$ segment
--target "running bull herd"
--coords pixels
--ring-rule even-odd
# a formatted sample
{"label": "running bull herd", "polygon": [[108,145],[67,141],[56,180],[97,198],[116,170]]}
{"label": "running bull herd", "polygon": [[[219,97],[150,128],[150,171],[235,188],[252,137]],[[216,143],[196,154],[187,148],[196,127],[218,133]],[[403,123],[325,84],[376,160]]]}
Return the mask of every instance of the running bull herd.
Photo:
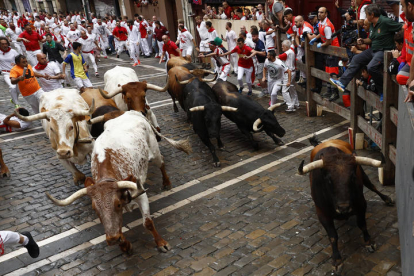
{"label": "running bull herd", "polygon": [[[59,206],[65,206],[84,196],[90,197],[92,206],[104,227],[107,244],[112,245],[118,244],[123,252],[132,253],[132,247],[121,231],[123,222],[122,218],[123,210],[131,210],[127,205],[135,198],[142,214],[144,227],[152,233],[158,249],[163,252],[169,251],[170,246],[158,233],[150,216],[149,201],[143,186],[146,180],[149,161],[154,162],[161,170],[164,189],[170,189],[171,185],[157,141],[163,138],[172,146],[188,154],[192,151],[188,140],[175,141],[162,135],[155,115],[150,108],[146,99],[146,90],[154,90],[160,92],[168,91],[174,103],[173,108],[177,112],[176,99],[187,114],[187,120],[192,123],[193,129],[212,154],[214,166],[219,167],[220,163],[210,138],[217,138],[218,149],[224,147],[220,138],[221,118],[222,114],[237,125],[239,129],[251,142],[254,149],[258,149],[258,143],[253,138],[252,133],[263,131],[278,145],[283,145],[283,141],[277,137],[284,137],[285,131],[279,124],[274,114],[275,109],[281,104],[274,105],[266,109],[249,97],[239,94],[235,85],[219,80],[211,87],[206,83],[216,81],[217,75],[211,79],[204,78],[213,72],[198,68],[184,59],[177,57],[169,60],[167,66],[168,74],[166,86],[162,87],[139,81],[134,69],[116,66],[104,75],[105,90],[91,88],[80,92],[75,89],[58,89],[43,95],[40,101],[40,113],[27,117],[14,113],[21,119],[27,121],[40,120],[53,148],[62,164],[72,174],[75,185],[83,184],[86,186],[65,199],[59,200],[47,193],[47,197]],[[340,140],[330,140],[320,144],[315,137],[309,141],[315,146],[310,155],[311,163],[304,166],[304,160],[300,165],[298,171],[300,175],[309,173],[311,193],[319,220],[327,232],[332,248],[333,271],[340,272],[343,264],[337,245],[338,238],[333,219],[346,219],[353,215],[357,216],[357,224],[363,233],[365,245],[371,253],[377,248],[367,231],[365,215],[367,205],[363,192],[364,186],[378,194],[387,205],[394,205],[393,200],[379,192],[364,172],[361,165],[381,167],[382,161],[356,156],[349,144]],[[88,154],[91,158],[91,169],[92,177],[87,177],[76,168],[75,164],[86,164]],[[0,157],[1,176],[11,176],[7,166]]]}

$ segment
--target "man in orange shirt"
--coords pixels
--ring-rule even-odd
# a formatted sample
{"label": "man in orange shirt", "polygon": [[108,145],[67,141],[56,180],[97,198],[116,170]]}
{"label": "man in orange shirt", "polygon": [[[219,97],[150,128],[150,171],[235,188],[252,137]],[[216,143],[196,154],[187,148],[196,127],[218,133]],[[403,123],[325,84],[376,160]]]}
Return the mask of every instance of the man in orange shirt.
{"label": "man in orange shirt", "polygon": [[27,58],[23,55],[18,55],[15,59],[15,66],[11,69],[10,74],[11,84],[18,84],[19,90],[23,97],[26,101],[32,108],[35,114],[39,113],[39,101],[41,96],[44,92],[35,77],[40,77],[44,78],[49,79],[49,76],[45,74],[45,75],[34,72],[32,66],[28,63]]}

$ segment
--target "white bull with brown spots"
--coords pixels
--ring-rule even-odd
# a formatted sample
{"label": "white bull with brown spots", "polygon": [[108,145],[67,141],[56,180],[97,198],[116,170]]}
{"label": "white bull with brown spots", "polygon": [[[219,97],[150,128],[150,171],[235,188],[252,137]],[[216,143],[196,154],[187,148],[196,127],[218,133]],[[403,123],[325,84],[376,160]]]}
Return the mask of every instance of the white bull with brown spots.
{"label": "white bull with brown spots", "polygon": [[85,120],[85,116],[92,114],[94,107],[94,102],[90,108],[79,94],[79,91],[75,89],[65,89],[61,88],[43,94],[39,102],[40,113],[32,116],[23,116],[16,112],[15,115],[25,121],[42,120],[42,126],[51,143],[52,148],[56,151],[57,156],[65,168],[69,170],[72,174],[75,185],[83,184],[86,176],[76,168],[75,164],[83,165],[87,160],[87,155],[91,154],[94,144],[89,131],[88,126]]}

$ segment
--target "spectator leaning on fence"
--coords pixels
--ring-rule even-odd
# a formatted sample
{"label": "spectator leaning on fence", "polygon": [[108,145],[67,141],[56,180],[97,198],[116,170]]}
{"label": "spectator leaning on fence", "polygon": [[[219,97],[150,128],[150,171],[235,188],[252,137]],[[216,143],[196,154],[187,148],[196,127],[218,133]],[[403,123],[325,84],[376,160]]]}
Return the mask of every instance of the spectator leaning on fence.
{"label": "spectator leaning on fence", "polygon": [[[405,100],[405,102],[414,100],[414,66],[411,67],[411,64],[414,60],[413,50],[414,46],[412,30],[405,30],[404,38],[406,43],[405,48],[406,46],[406,60],[409,67],[409,71],[410,73],[409,78],[406,83],[409,88],[408,94]],[[407,21],[408,26],[412,28],[412,24],[414,21],[414,0],[401,0],[401,5]],[[407,42],[412,43],[411,46]]]}
{"label": "spectator leaning on fence", "polygon": [[343,92],[348,84],[355,76],[363,66],[367,66],[368,72],[372,77],[376,85],[378,94],[382,94],[383,90],[383,71],[384,51],[391,50],[395,48],[394,37],[395,33],[401,30],[402,25],[382,15],[379,7],[375,4],[371,4],[365,8],[367,18],[371,23],[369,38],[363,39],[358,39],[359,44],[363,43],[371,45],[370,48],[355,56],[350,64],[348,68],[339,80],[330,79],[331,83],[335,85]]}

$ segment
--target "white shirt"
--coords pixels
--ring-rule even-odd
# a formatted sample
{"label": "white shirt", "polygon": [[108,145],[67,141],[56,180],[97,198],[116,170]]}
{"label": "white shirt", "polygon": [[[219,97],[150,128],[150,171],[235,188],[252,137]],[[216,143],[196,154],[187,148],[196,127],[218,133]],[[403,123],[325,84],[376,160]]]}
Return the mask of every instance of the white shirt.
{"label": "white shirt", "polygon": [[[39,78],[37,79],[39,83],[39,84],[45,92],[53,91],[54,90],[60,88],[62,88],[62,85],[61,80],[57,79],[53,79],[47,80],[44,78]],[[33,67],[34,72],[36,72],[40,74],[46,74],[50,76],[55,76],[61,73],[61,71],[59,67],[56,62],[49,62],[45,69],[41,70],[38,70]]]}
{"label": "white shirt", "polygon": [[67,34],[67,38],[72,42],[77,41],[78,38],[79,40],[80,35],[80,31],[78,30],[73,30],[75,31],[70,30]]}
{"label": "white shirt", "polygon": [[283,75],[286,71],[287,73],[288,67],[279,59],[277,59],[273,62],[269,61],[269,59],[266,59],[266,60],[263,67],[267,69],[268,76],[268,80],[270,83],[275,82],[282,82],[283,80]]}
{"label": "white shirt", "polygon": [[120,24],[121,27],[127,28],[128,27],[126,22],[125,21],[121,21]]}
{"label": "white shirt", "polygon": [[252,39],[246,38],[245,43],[246,45],[253,49],[255,48],[255,44]]}
{"label": "white shirt", "polygon": [[92,21],[93,24],[96,24],[98,19],[97,18],[93,18]]}
{"label": "white shirt", "polygon": [[14,25],[18,26],[17,25],[17,22],[19,18],[19,16],[14,16],[12,17]]}
{"label": "white shirt", "polygon": [[[275,37],[275,33],[273,32],[272,34],[268,35],[266,33],[265,38],[265,43],[266,51],[268,51],[270,49],[274,49],[275,45],[274,39],[273,38]],[[272,31],[274,29],[270,28],[269,27],[268,31]]]}
{"label": "white shirt", "polygon": [[84,39],[81,37],[76,41],[82,44],[82,52],[89,52],[96,48],[95,41],[95,39],[92,35],[91,37],[88,33],[88,38],[86,39]]}
{"label": "white shirt", "polygon": [[256,16],[257,20],[263,20],[263,18],[264,14],[262,13],[260,14],[258,10],[256,13]]}
{"label": "white shirt", "polygon": [[[114,20],[110,21],[108,21],[107,24],[107,26],[109,30],[111,33],[112,35],[113,30],[116,26],[116,21]],[[135,20],[134,24],[135,26],[135,22],[136,22]]]}
{"label": "white shirt", "polygon": [[108,32],[107,24],[103,22],[102,22],[100,26],[97,22],[94,26],[94,29],[95,33],[99,34],[101,36],[105,36],[107,35],[109,31]]}
{"label": "white shirt", "polygon": [[207,28],[206,29],[206,24],[203,20],[200,24],[200,26],[197,25],[197,30],[199,34],[201,40],[207,40],[209,38],[209,34]]}
{"label": "white shirt", "polygon": [[61,33],[61,26],[59,24],[53,23],[52,27],[51,28],[55,34],[57,34]]}
{"label": "white shirt", "polygon": [[[22,120],[15,116],[11,118],[10,117],[10,121],[15,121],[19,123],[20,124],[20,128],[13,128],[12,126],[12,131],[22,131],[30,127],[31,126],[31,122],[26,122]],[[3,121],[7,116],[3,114],[0,114],[0,124],[3,124]],[[0,131],[4,130],[4,128],[1,128]]]}
{"label": "white shirt", "polygon": [[289,50],[284,53],[287,55],[287,59],[284,62],[287,67],[292,71],[293,70],[295,70],[295,55],[294,51],[290,48]]}
{"label": "white shirt", "polygon": [[38,17],[38,13],[36,12],[34,12],[33,15],[34,19],[37,15]]}
{"label": "white shirt", "polygon": [[140,35],[138,28],[134,25],[133,25],[131,31],[130,27],[127,26],[128,36],[128,41],[131,43],[137,43],[139,41]]}
{"label": "white shirt", "polygon": [[178,39],[180,42],[180,49],[187,49],[189,47],[193,47],[193,41],[192,43],[193,37],[190,32],[186,31],[183,32],[181,32],[178,38]]}
{"label": "white shirt", "polygon": [[220,16],[219,14],[220,19],[227,19],[227,17],[225,13],[223,12]]}
{"label": "white shirt", "polygon": [[34,23],[34,27],[37,29],[35,30],[39,30],[41,26],[42,23],[45,24],[45,22],[41,20],[37,21],[35,21]]}
{"label": "white shirt", "polygon": [[213,57],[216,61],[217,63],[218,61],[218,66],[221,66],[229,63],[229,60],[225,57],[220,57],[219,55],[224,53],[224,51],[219,47],[217,45],[214,51],[214,53],[218,55],[219,56],[213,56]]}
{"label": "white shirt", "polygon": [[246,20],[246,17],[244,16],[239,20]]}
{"label": "white shirt", "polygon": [[360,16],[359,18],[360,20],[364,20],[366,19],[366,15],[365,8],[369,5],[365,5],[361,8],[360,12]]}
{"label": "white shirt", "polygon": [[232,51],[235,47],[237,44],[237,39],[236,34],[232,29],[230,32],[226,31],[226,40],[228,44],[228,51]]}
{"label": "white shirt", "polygon": [[207,32],[208,34],[208,41],[214,40],[217,36],[218,37],[216,30],[211,31],[213,32]]}
{"label": "white shirt", "polygon": [[51,19],[48,19],[46,16],[45,21],[45,26],[47,26],[52,27],[54,23],[54,19],[52,16]]}
{"label": "white shirt", "polygon": [[319,23],[319,26],[324,25],[326,25],[326,28],[325,26],[324,31],[326,39],[331,39],[332,37],[332,31],[330,27],[328,26],[326,24],[327,20],[327,19],[326,17],[324,21]]}
{"label": "white shirt", "polygon": [[79,14],[77,15],[76,16],[75,20],[77,21],[78,25],[80,25],[82,21],[81,19],[81,15]]}
{"label": "white shirt", "polygon": [[61,29],[61,33],[63,36],[67,36],[68,32],[70,31],[70,27],[68,26],[62,25]]}
{"label": "white shirt", "polygon": [[6,29],[5,33],[6,37],[8,37],[14,42],[16,42],[17,37],[18,37],[22,32],[21,28],[16,27],[14,32],[12,29],[8,28]]}
{"label": "white shirt", "polygon": [[14,65],[11,65],[15,63],[15,57],[19,55],[16,50],[12,49],[8,52],[4,53],[0,50],[0,70],[5,70],[10,71]]}
{"label": "white shirt", "polygon": [[74,23],[76,20],[76,15],[73,15],[71,18],[71,23]]}

